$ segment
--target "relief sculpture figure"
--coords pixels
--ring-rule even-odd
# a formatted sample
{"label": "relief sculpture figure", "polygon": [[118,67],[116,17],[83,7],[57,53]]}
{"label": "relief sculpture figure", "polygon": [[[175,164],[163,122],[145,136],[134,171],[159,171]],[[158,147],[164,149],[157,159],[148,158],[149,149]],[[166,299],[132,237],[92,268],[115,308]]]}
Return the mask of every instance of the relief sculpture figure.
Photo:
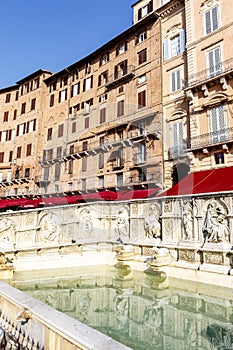
{"label": "relief sculpture figure", "polygon": [[161,226],[159,220],[159,209],[154,205],[152,205],[149,209],[149,211],[144,220],[144,227],[147,239],[148,238],[159,238],[161,235]]}
{"label": "relief sculpture figure", "polygon": [[227,220],[226,215],[226,211],[223,206],[219,203],[217,201],[213,200],[208,204],[204,223],[203,228],[203,232],[205,236],[205,240],[208,242],[217,243],[225,242],[229,242],[229,229]]}

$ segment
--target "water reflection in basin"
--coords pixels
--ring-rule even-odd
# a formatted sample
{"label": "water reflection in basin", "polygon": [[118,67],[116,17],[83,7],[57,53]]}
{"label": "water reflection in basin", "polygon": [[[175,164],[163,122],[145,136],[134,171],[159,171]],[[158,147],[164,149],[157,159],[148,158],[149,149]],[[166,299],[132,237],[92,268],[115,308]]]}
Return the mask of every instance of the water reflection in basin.
{"label": "water reflection in basin", "polygon": [[165,350],[169,349],[180,350],[193,349],[198,350],[223,349],[228,350],[233,349],[233,298],[232,291],[228,289],[190,282],[167,278],[165,274],[154,274],[132,271],[129,265],[119,264],[114,267],[89,267],[67,271],[58,270],[54,271],[16,273],[11,284],[29,294],[35,298],[104,333],[136,350]]}

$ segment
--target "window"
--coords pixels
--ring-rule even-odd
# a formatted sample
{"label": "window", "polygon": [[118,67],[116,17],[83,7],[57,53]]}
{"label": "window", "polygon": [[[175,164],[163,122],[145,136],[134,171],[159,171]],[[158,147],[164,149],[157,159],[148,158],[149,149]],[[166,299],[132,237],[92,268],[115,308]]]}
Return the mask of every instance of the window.
{"label": "window", "polygon": [[7,93],[6,96],[5,103],[9,103],[10,102],[11,94],[12,93]]}
{"label": "window", "polygon": [[136,34],[135,40],[135,44],[141,43],[142,42],[146,40],[147,38],[147,32],[145,31],[143,32],[142,32],[137,35]]}
{"label": "window", "polygon": [[103,83],[104,85],[108,83],[108,71],[103,72],[100,76],[99,74],[98,81],[98,86],[101,86]]}
{"label": "window", "polygon": [[114,78],[115,80],[118,79],[123,76],[127,74],[127,60],[124,61],[115,66],[114,73]]}
{"label": "window", "polygon": [[8,122],[9,112],[7,111],[4,112],[3,122]]}
{"label": "window", "polygon": [[83,172],[87,170],[87,157],[86,156],[82,158],[82,170]]}
{"label": "window", "polygon": [[53,129],[51,128],[50,127],[47,131],[47,141],[53,140],[52,139],[52,133]]}
{"label": "window", "polygon": [[53,93],[50,97],[50,106],[51,108],[54,104],[55,96]]}
{"label": "window", "polygon": [[75,133],[76,131],[76,124],[77,126],[76,122],[72,122],[72,133]]}
{"label": "window", "polygon": [[121,100],[117,102],[117,117],[123,116],[124,114],[124,100]]}
{"label": "window", "polygon": [[150,1],[149,1],[147,5],[144,6],[138,10],[138,20],[139,20],[145,16],[149,13],[153,11],[153,0],[152,0]]}
{"label": "window", "polygon": [[3,163],[4,161],[4,152],[0,152],[0,163]]}
{"label": "window", "polygon": [[14,110],[13,119],[14,120],[16,120],[17,116],[17,110]]}
{"label": "window", "polygon": [[31,101],[31,110],[35,110],[36,102],[36,98],[33,98]]}
{"label": "window", "polygon": [[145,143],[141,142],[143,143],[139,143],[138,148],[138,161],[139,163],[146,162],[146,147]]}
{"label": "window", "polygon": [[19,91],[16,91],[15,100],[16,101],[18,101],[19,95]]}
{"label": "window", "polygon": [[84,127],[85,129],[89,128],[89,117],[86,117],[84,123]]}
{"label": "window", "polygon": [[13,160],[13,151],[9,151],[9,162],[12,162]]}
{"label": "window", "polygon": [[32,152],[32,144],[27,144],[26,152],[26,156],[31,156]]}
{"label": "window", "polygon": [[177,121],[171,125],[171,134],[170,136],[172,148],[172,156],[178,156],[183,154],[184,150],[184,130],[183,121]]}
{"label": "window", "polygon": [[25,168],[25,173],[24,177],[27,178],[31,177],[30,176],[30,168]]}
{"label": "window", "polygon": [[26,103],[22,103],[21,108],[21,114],[24,114],[26,111]]}
{"label": "window", "polygon": [[106,120],[106,108],[101,108],[100,111],[100,124],[105,122]]}
{"label": "window", "polygon": [[88,146],[88,141],[83,141],[82,146],[82,150],[85,151],[87,150]]}
{"label": "window", "polygon": [[117,176],[117,186],[123,186],[123,173],[118,173]]}
{"label": "window", "polygon": [[67,98],[67,89],[65,89],[59,92],[59,103],[64,102]]}
{"label": "window", "polygon": [[87,91],[91,89],[93,86],[93,76],[90,77],[86,79],[84,79],[83,84],[83,91]]}
{"label": "window", "polygon": [[205,34],[208,34],[218,29],[219,27],[219,21],[218,6],[216,6],[206,12],[205,13],[204,19],[205,21]]}
{"label": "window", "polygon": [[17,146],[17,156],[15,157],[20,158],[21,158],[21,154],[22,148],[20,145],[18,148]]}
{"label": "window", "polygon": [[104,94],[99,97],[99,102],[103,102],[107,100],[107,94]]}
{"label": "window", "polygon": [[210,51],[209,50],[207,54],[208,60],[208,66],[209,76],[212,77],[217,75],[220,74],[222,69],[221,64],[221,56],[220,47],[216,47],[216,48]]}
{"label": "window", "polygon": [[63,157],[62,156],[62,146],[58,146],[60,147],[57,147],[57,158]]}
{"label": "window", "polygon": [[226,133],[226,120],[224,106],[217,106],[219,107],[211,108],[210,111],[210,125],[212,142],[215,143],[222,142],[220,141],[225,141],[227,136]]}
{"label": "window", "polygon": [[104,188],[104,176],[99,176],[98,179],[98,187],[100,188]]}
{"label": "window", "polygon": [[58,137],[62,137],[64,132],[64,124],[60,124],[58,127]]}
{"label": "window", "polygon": [[61,168],[61,164],[56,164],[55,167],[55,181],[59,181],[60,179]]}
{"label": "window", "polygon": [[146,105],[146,91],[144,90],[138,93],[138,107],[139,109],[145,107]]}
{"label": "window", "polygon": [[85,191],[86,189],[86,179],[82,179],[81,181],[82,185],[82,190]]}
{"label": "window", "polygon": [[220,164],[224,164],[225,162],[225,157],[224,152],[219,152],[214,154],[215,163],[216,165]]}
{"label": "window", "polygon": [[118,47],[117,46],[116,52],[116,56],[117,56],[124,53],[127,49],[127,42],[124,43]]}
{"label": "window", "polygon": [[105,54],[102,58],[101,56],[100,62],[100,66],[106,64],[109,60],[109,53]]}
{"label": "window", "polygon": [[49,160],[53,159],[53,149],[48,149],[47,152],[47,160]]}
{"label": "window", "polygon": [[147,49],[144,49],[138,53],[138,64],[141,64],[147,61]]}
{"label": "window", "polygon": [[77,96],[80,92],[80,82],[78,82],[78,83],[72,86],[71,89],[71,97]]}
{"label": "window", "polygon": [[138,84],[141,84],[146,82],[146,74],[144,74],[138,77]]}
{"label": "window", "polygon": [[89,63],[86,64],[85,72],[86,74],[90,74],[91,72],[91,64]]}
{"label": "window", "polygon": [[44,179],[46,182],[49,178],[49,172],[50,168],[49,167],[45,167],[44,170]]}
{"label": "window", "polygon": [[166,38],[164,42],[164,59],[165,61],[180,54],[185,51],[185,30],[183,29],[181,29],[178,35],[175,36],[171,38]]}
{"label": "window", "polygon": [[36,89],[39,88],[40,77],[39,79],[39,77],[35,79],[34,82],[34,87],[32,88]]}
{"label": "window", "polygon": [[182,88],[181,77],[181,70],[179,69],[177,70],[176,70],[172,72],[171,73],[171,91],[174,92],[181,89]]}

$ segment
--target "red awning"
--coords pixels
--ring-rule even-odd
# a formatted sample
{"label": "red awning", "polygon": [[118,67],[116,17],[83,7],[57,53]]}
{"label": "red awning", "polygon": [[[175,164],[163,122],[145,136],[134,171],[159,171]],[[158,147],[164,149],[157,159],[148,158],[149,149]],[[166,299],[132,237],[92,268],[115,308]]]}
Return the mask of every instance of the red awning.
{"label": "red awning", "polygon": [[220,192],[233,191],[233,167],[226,167],[224,168],[214,169],[210,170],[195,172],[191,173],[188,175],[178,183],[171,188],[166,191],[159,194],[158,197],[167,196],[187,195],[192,194],[198,194]]}
{"label": "red awning", "polygon": [[122,200],[142,199],[154,197],[160,188],[153,188],[149,189],[145,189],[129,190],[125,190],[118,192],[118,195],[117,200],[121,201]]}

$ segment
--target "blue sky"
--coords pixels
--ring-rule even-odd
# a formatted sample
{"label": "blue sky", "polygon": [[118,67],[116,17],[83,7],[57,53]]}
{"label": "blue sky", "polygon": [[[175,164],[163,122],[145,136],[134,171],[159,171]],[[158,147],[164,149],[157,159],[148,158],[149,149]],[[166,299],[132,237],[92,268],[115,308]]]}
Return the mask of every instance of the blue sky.
{"label": "blue sky", "polygon": [[129,0],[91,0],[87,1],[77,0],[2,0],[0,4],[0,36],[1,40],[0,59],[0,88],[2,88],[13,85],[19,80],[39,69],[44,69],[56,72],[70,65],[98,48],[128,28],[132,25],[132,10],[131,5],[137,1]]}

